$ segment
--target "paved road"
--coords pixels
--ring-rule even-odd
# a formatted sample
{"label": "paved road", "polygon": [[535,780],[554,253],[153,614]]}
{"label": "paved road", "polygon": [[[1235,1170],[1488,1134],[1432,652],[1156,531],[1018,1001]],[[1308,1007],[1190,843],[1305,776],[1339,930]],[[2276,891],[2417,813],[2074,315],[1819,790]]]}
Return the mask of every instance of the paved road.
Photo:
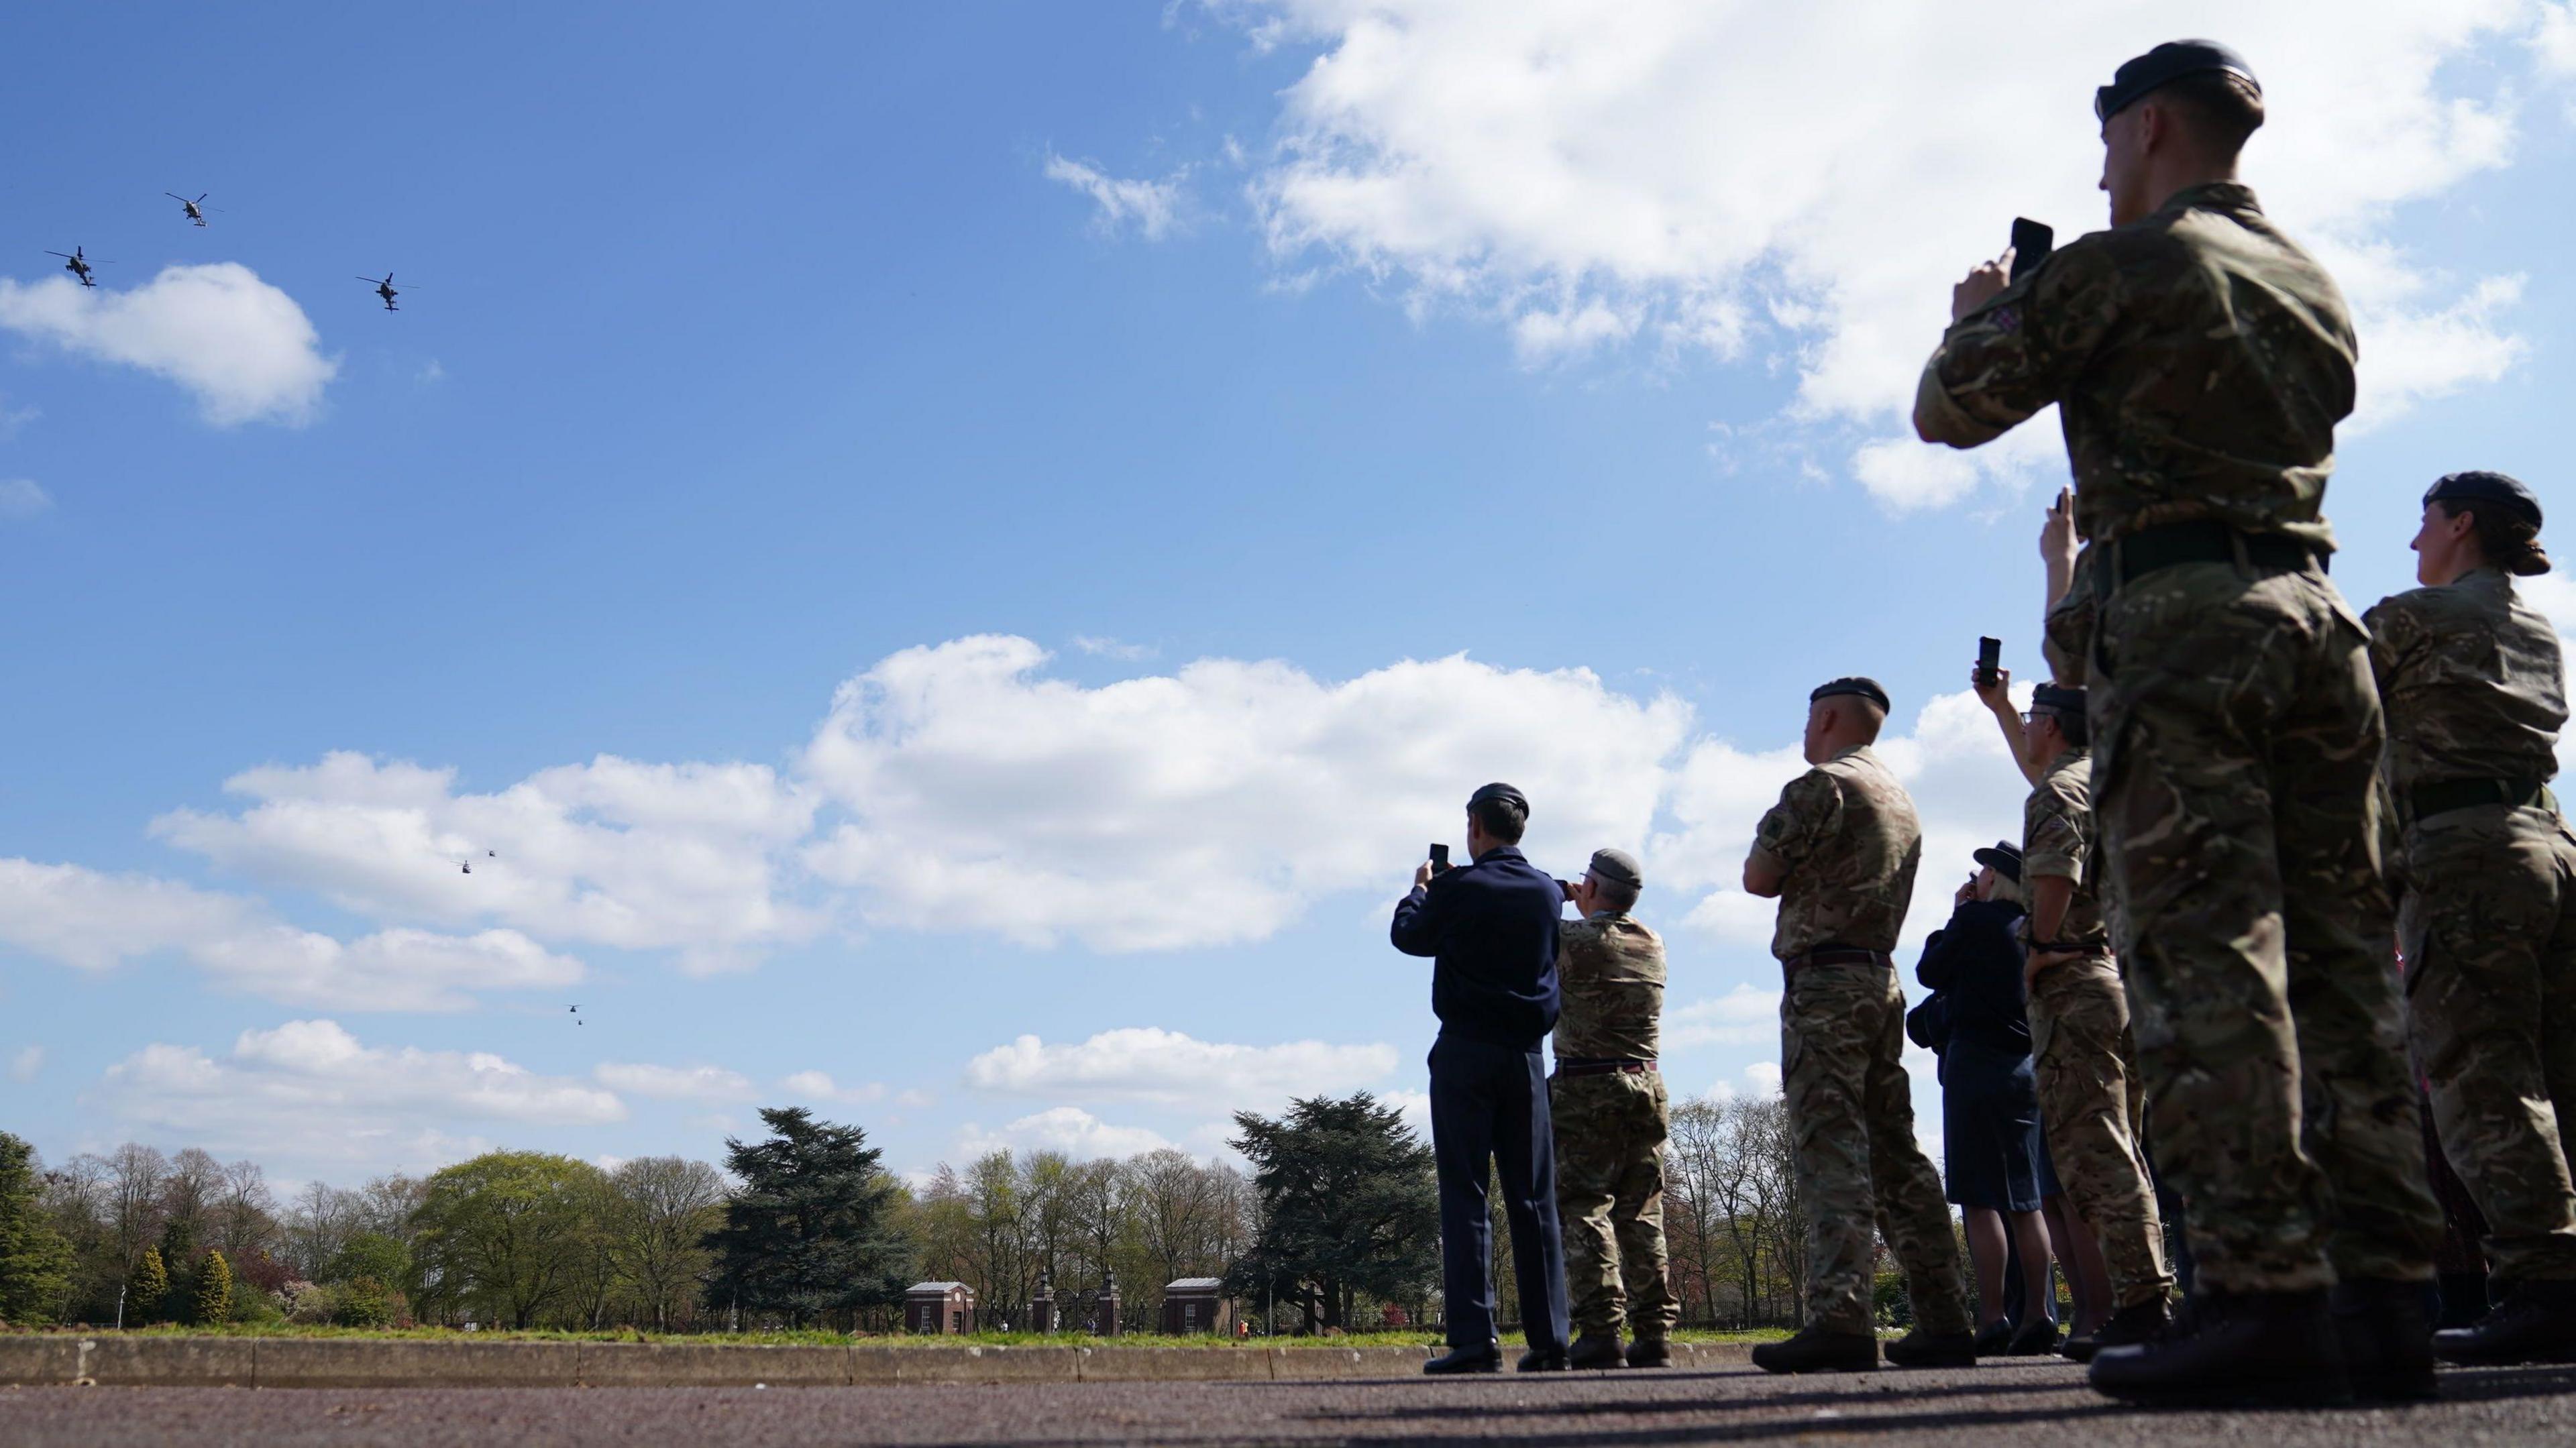
{"label": "paved road", "polygon": [[1432,1439],[1541,1445],[1661,1445],[1785,1441],[1886,1445],[2023,1443],[2047,1438],[2097,1448],[2259,1443],[2264,1448],[2341,1448],[2345,1444],[2576,1442],[2576,1367],[2445,1373],[2445,1403],[2403,1410],[2151,1415],[2117,1409],[2086,1391],[2074,1366],[2031,1360],[1967,1371],[1778,1379],[1752,1372],[1595,1374],[1463,1381],[757,1389],[314,1390],[37,1388],[0,1391],[0,1444],[32,1448],[252,1442],[283,1447],[391,1442],[410,1448],[527,1443],[609,1445],[720,1442],[735,1445],[886,1444],[1391,1444]]}

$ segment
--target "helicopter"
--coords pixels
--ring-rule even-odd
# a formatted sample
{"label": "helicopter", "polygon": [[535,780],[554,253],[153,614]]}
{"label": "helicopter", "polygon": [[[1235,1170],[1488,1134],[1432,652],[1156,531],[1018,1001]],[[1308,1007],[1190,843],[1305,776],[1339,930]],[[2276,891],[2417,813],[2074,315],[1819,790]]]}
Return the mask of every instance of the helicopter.
{"label": "helicopter", "polygon": [[203,208],[202,204],[209,193],[203,193],[193,201],[177,194],[164,191],[165,196],[182,201],[185,216],[196,226],[202,228],[208,225],[204,212],[207,208]]}
{"label": "helicopter", "polygon": [[75,252],[70,254],[51,252],[47,254],[66,258],[66,269],[76,276],[83,287],[95,287],[91,265],[85,258],[85,248],[76,246]]}
{"label": "helicopter", "polygon": [[391,281],[392,274],[390,270],[382,280],[360,276],[356,279],[372,283],[375,287],[377,295],[382,299],[386,310],[391,311],[399,311],[395,300],[399,293]]}
{"label": "helicopter", "polygon": [[[460,865],[460,873],[470,876],[473,872],[471,862],[472,857],[469,852],[465,857],[461,858],[452,855],[442,857],[450,862]],[[497,858],[497,850],[487,850],[485,858]]]}

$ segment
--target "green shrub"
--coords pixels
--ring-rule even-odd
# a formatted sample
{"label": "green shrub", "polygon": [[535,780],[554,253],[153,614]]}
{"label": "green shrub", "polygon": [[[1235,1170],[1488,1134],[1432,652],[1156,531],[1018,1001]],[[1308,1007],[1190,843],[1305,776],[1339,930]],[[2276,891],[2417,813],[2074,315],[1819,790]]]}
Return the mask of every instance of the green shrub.
{"label": "green shrub", "polygon": [[158,1248],[146,1248],[127,1278],[124,1318],[129,1325],[139,1325],[163,1320],[164,1303],[169,1291],[169,1277]]}
{"label": "green shrub", "polygon": [[391,1326],[396,1318],[394,1297],[381,1281],[371,1276],[360,1276],[351,1279],[337,1289],[331,1320],[336,1325],[348,1327],[379,1328]]}
{"label": "green shrub", "polygon": [[210,1251],[198,1266],[192,1304],[192,1320],[199,1325],[220,1325],[230,1319],[233,1299],[233,1278],[228,1264],[221,1251]]}

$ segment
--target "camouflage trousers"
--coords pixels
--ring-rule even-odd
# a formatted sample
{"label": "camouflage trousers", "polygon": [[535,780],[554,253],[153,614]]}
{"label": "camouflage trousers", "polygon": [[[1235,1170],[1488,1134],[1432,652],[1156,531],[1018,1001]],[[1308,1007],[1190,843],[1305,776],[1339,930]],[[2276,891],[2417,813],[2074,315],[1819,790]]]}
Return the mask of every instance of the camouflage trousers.
{"label": "camouflage trousers", "polygon": [[2429,1280],[2441,1221],[2428,1187],[2415,1093],[2406,1065],[2390,906],[2381,868],[2374,772],[2384,726],[2361,627],[2320,571],[2260,573],[2228,563],[2187,563],[2139,576],[2102,601],[2090,680],[2097,812],[2109,908],[2133,1006],[2133,1033],[2154,1124],[2156,1160],[2182,1193],[2199,1283],[2227,1292],[2321,1289],[2341,1278]]}
{"label": "camouflage trousers", "polygon": [[1972,1329],[1952,1224],[1939,1176],[1916,1140],[1909,1079],[1902,1065],[1904,998],[1890,966],[1851,963],[1801,966],[1789,975],[1781,1003],[1783,1091],[1794,1145],[1797,1182],[1806,1216],[1808,1263],[1805,1321],[1834,1332],[1873,1332],[1874,1225],[1886,1237],[1903,1270],[1917,1323],[1929,1333],[1967,1332]]}
{"label": "camouflage trousers", "polygon": [[1667,1090],[1660,1074],[1651,1072],[1552,1077],[1549,1088],[1555,1135],[1556,1189],[1571,1326],[1579,1333],[1615,1336],[1624,1322],[1634,1339],[1666,1339],[1680,1311],[1668,1282],[1668,1257],[1663,1226],[1664,1148],[1669,1124]]}
{"label": "camouflage trousers", "polygon": [[2174,1283],[2163,1259],[2162,1226],[2136,1137],[2139,1103],[2133,1101],[2134,1069],[2126,993],[2117,967],[2107,958],[2073,960],[2041,971],[2029,991],[2027,1009],[2040,1114],[2051,1157],[2066,1197],[2081,1225],[2101,1242],[2119,1307],[2165,1298]]}
{"label": "camouflage trousers", "polygon": [[2497,1279],[2576,1279],[2576,1189],[2572,1189],[2564,1127],[2576,1113],[2576,836],[2550,811],[2496,804],[2446,812],[2418,822],[2406,835],[2408,894],[2401,914],[2411,1041],[2428,1084],[2444,1155],[2488,1222],[2487,1252]]}

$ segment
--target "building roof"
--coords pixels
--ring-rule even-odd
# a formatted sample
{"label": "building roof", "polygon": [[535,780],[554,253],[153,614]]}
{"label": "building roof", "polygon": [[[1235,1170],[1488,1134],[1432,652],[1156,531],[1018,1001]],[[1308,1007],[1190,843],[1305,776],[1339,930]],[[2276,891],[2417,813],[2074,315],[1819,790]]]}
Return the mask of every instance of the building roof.
{"label": "building roof", "polygon": [[1193,1277],[1174,1280],[1167,1285],[1166,1291],[1214,1291],[1222,1288],[1222,1279],[1214,1277]]}
{"label": "building roof", "polygon": [[914,1284],[907,1293],[943,1293],[959,1290],[971,1290],[963,1282],[949,1281],[932,1281]]}

